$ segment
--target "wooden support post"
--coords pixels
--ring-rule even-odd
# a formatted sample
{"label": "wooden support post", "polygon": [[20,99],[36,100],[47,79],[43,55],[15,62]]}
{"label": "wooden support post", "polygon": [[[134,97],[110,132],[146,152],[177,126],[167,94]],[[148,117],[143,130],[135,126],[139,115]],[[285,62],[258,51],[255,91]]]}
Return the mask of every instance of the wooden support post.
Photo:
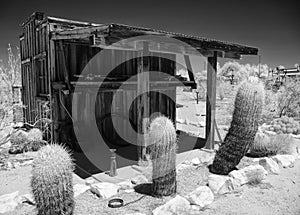
{"label": "wooden support post", "polygon": [[213,57],[208,57],[207,60],[208,60],[207,65],[207,86],[206,107],[206,142],[205,149],[210,150],[214,150],[214,146],[215,120],[216,99],[216,88],[217,68],[217,53],[215,53]]}
{"label": "wooden support post", "polygon": [[[149,57],[146,56],[149,55],[149,43],[147,42],[143,42],[143,49],[139,55],[138,65],[137,90],[137,95],[139,95],[138,100],[138,117],[137,121],[138,133],[141,134],[145,134],[147,125],[149,123],[145,123],[148,121],[150,113],[150,92],[149,74],[138,75],[150,70],[150,66]],[[145,160],[146,156],[146,147],[148,144],[148,138],[144,138],[140,136],[138,136],[137,141],[137,147],[138,159],[141,160]]]}

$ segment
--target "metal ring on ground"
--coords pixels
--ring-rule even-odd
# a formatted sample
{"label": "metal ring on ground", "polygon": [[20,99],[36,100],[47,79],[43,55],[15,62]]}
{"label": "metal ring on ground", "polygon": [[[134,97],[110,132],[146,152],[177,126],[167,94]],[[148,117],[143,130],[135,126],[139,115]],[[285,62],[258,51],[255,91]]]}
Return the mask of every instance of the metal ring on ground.
{"label": "metal ring on ground", "polygon": [[108,206],[112,208],[118,208],[123,206],[124,205],[124,201],[123,200],[119,198],[114,198],[116,199],[112,199],[108,202]]}

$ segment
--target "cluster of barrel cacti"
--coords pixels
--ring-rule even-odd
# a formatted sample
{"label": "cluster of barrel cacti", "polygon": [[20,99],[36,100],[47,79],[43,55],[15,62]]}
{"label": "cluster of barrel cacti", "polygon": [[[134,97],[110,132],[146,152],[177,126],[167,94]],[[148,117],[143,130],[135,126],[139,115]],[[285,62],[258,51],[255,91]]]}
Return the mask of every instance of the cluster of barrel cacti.
{"label": "cluster of barrel cacti", "polygon": [[264,89],[262,84],[257,81],[244,81],[239,87],[235,99],[234,110],[232,119],[230,127],[228,132],[224,140],[216,154],[215,158],[212,165],[210,166],[210,170],[212,173],[225,175],[236,168],[242,157],[246,154],[250,147],[254,142],[255,136],[258,130],[258,123],[261,116],[262,111],[262,107],[264,103]]}
{"label": "cluster of barrel cacti", "polygon": [[296,134],[294,135],[300,134],[300,123],[292,118],[285,116],[282,117],[277,119],[275,119],[273,120],[268,128],[268,130],[276,132],[278,134]]}
{"label": "cluster of barrel cacti", "polygon": [[159,197],[163,196],[167,196],[175,194],[177,189],[176,174],[176,158],[177,142],[176,131],[174,126],[171,120],[163,116],[161,116],[156,118],[151,122],[149,132],[149,141],[151,154],[151,158],[153,167],[152,177],[153,187],[152,194]]}
{"label": "cluster of barrel cacti", "polygon": [[38,154],[33,163],[32,175],[31,182],[31,186],[34,197],[39,215],[69,215],[73,214],[74,206],[72,175],[74,167],[72,160],[67,150],[63,146],[52,144],[54,145],[48,145],[39,150]]}

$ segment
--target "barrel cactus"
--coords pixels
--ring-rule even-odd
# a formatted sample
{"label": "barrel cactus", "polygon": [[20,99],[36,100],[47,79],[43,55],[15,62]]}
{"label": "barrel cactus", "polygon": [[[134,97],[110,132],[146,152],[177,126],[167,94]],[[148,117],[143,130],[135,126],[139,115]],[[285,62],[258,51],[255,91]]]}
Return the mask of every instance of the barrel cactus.
{"label": "barrel cactus", "polygon": [[214,160],[212,165],[210,166],[210,170],[212,173],[225,175],[234,170],[242,158],[247,152],[254,141],[256,134],[258,130],[258,123],[261,116],[263,103],[264,103],[264,89],[262,84],[257,81],[245,81],[241,83],[241,84],[237,92],[235,100],[234,109],[231,125],[229,130],[222,144],[217,152]]}
{"label": "barrel cactus", "polygon": [[177,140],[175,128],[171,120],[163,116],[161,116],[156,118],[151,122],[149,132],[149,142],[151,150],[151,156],[153,168],[152,176],[153,188],[152,192],[153,196],[161,197],[162,196],[167,196],[175,194],[177,189],[176,176],[176,160]]}
{"label": "barrel cactus", "polygon": [[34,129],[29,130],[28,135],[28,140],[31,141],[39,141],[43,140],[43,133],[40,129],[36,128],[32,128]]}
{"label": "barrel cactus", "polygon": [[31,186],[34,197],[38,211],[38,215],[69,215],[73,214],[74,206],[72,175],[74,168],[72,160],[69,154],[64,147],[59,145],[53,144],[52,145],[48,145],[39,150],[38,154],[33,163],[32,175],[31,182]]}

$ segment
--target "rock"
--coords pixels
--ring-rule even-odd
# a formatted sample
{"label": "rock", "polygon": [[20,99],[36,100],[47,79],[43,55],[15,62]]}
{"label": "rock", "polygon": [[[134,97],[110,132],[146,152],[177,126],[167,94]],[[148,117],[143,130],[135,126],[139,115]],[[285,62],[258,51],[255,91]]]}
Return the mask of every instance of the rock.
{"label": "rock", "polygon": [[269,158],[265,157],[267,158],[263,158],[259,160],[259,164],[265,168],[265,170],[269,172],[269,173],[278,174],[280,173],[280,170],[278,164],[273,159]]}
{"label": "rock", "polygon": [[248,183],[259,183],[263,180],[264,180],[267,174],[267,171],[260,165],[251,165],[239,170],[235,170],[229,173],[229,176],[236,180],[236,184],[237,183],[241,185]]}
{"label": "rock", "polygon": [[225,182],[221,187],[218,192],[218,194],[222,194],[221,195],[232,192],[232,191],[237,189],[237,188],[241,186],[241,184],[236,180],[232,178],[229,178],[229,179],[225,181]]}
{"label": "rock", "polygon": [[296,135],[292,134],[292,137],[298,139],[300,139],[300,134]]}
{"label": "rock", "polygon": [[208,183],[209,187],[213,192],[215,194],[224,194],[230,192],[235,189],[234,179],[233,179],[228,176],[224,176],[212,174],[208,176]]}
{"label": "rock", "polygon": [[119,186],[119,190],[124,190],[131,189],[135,186],[134,185],[130,180],[126,180],[126,181],[121,182],[117,184]]}
{"label": "rock", "polygon": [[214,152],[209,152],[201,150],[200,149],[198,157],[201,163],[212,164],[213,160],[214,160],[215,154]]}
{"label": "rock", "polygon": [[201,127],[205,127],[205,122],[198,122],[198,126]]}
{"label": "rock", "polygon": [[131,183],[135,185],[144,183],[148,183],[149,182],[147,178],[145,178],[147,177],[143,175],[139,175],[131,179]]}
{"label": "rock", "polygon": [[200,162],[199,158],[195,157],[197,158],[193,158],[191,161],[192,164],[196,166],[200,165],[201,162]]}
{"label": "rock", "polygon": [[260,158],[255,158],[254,157],[253,162],[259,162],[260,160]]}
{"label": "rock", "polygon": [[186,160],[181,164],[190,165],[192,164],[191,161],[187,160]]}
{"label": "rock", "polygon": [[28,160],[26,161],[25,161],[21,163],[20,162],[20,166],[28,166],[32,165],[33,161],[34,160]]}
{"label": "rock", "polygon": [[262,132],[270,136],[274,136],[278,134],[277,133],[273,131],[264,130],[266,131]]}
{"label": "rock", "polygon": [[33,195],[31,194],[24,194],[26,195],[22,195],[21,198],[23,203],[27,203],[33,205],[35,205],[35,201]]}
{"label": "rock", "polygon": [[189,125],[190,121],[188,118],[185,118],[184,120],[184,124]]}
{"label": "rock", "polygon": [[14,211],[16,208],[21,202],[21,198],[19,196],[19,191],[18,191],[0,196],[0,213],[5,213],[10,211]]}
{"label": "rock", "polygon": [[119,189],[119,186],[111,183],[105,182],[99,182],[101,183],[96,183],[91,185],[90,188],[91,192],[102,198],[106,199],[111,197],[117,194]]}
{"label": "rock", "polygon": [[93,184],[97,183],[98,182],[94,179],[92,178],[88,178],[86,179],[85,180],[85,185],[90,186]]}
{"label": "rock", "polygon": [[147,215],[145,213],[135,212],[133,213],[129,213],[124,215]]}
{"label": "rock", "polygon": [[271,158],[275,161],[284,168],[285,168],[293,166],[293,163],[294,165],[296,159],[295,158],[293,155],[276,155]]}
{"label": "rock", "polygon": [[175,215],[188,214],[187,212],[190,208],[190,204],[188,200],[178,195],[177,196],[170,200],[165,204],[158,207],[154,210],[152,211],[153,215]]}
{"label": "rock", "polygon": [[135,192],[135,189],[125,189],[124,192],[127,193],[131,193]]}
{"label": "rock", "polygon": [[185,120],[181,118],[176,119],[176,122],[182,124],[186,123],[185,122]]}
{"label": "rock", "polygon": [[90,186],[88,186],[84,184],[75,184],[73,190],[74,188],[74,197],[76,197],[90,189]]}
{"label": "rock", "polygon": [[214,199],[214,197],[213,193],[209,187],[205,186],[200,186],[194,191],[187,195],[187,199],[191,204],[201,206],[199,207],[204,207],[212,203]]}
{"label": "rock", "polygon": [[176,166],[176,171],[178,174],[178,171],[182,170],[191,166],[183,163],[182,163]]}
{"label": "rock", "polygon": [[199,124],[199,122],[191,121],[190,120],[189,125],[196,126],[196,128]]}

